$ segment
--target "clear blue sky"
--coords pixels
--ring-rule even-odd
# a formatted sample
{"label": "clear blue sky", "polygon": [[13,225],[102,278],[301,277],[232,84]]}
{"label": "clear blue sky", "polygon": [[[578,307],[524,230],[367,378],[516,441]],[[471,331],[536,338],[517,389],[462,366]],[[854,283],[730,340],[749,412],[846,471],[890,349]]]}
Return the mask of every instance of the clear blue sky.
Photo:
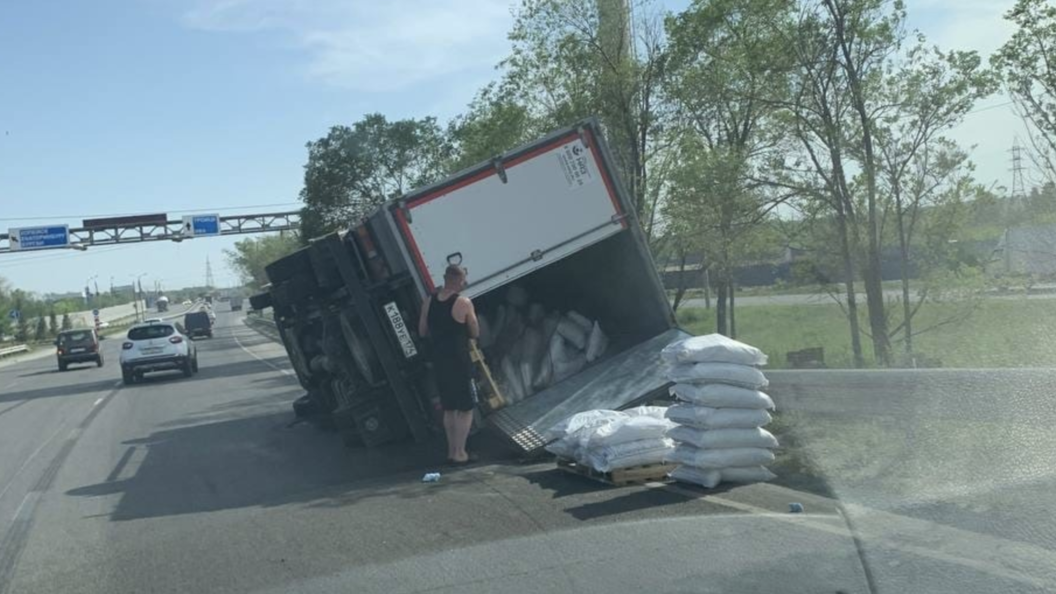
{"label": "clear blue sky", "polygon": [[[82,1],[6,2],[0,11],[0,229],[53,222],[77,225],[84,215],[190,211],[234,213],[297,207],[306,142],[324,134],[330,125],[351,123],[367,112],[379,111],[392,118],[435,115],[445,119],[459,112],[481,85],[496,76],[493,66],[506,52],[510,2],[503,0],[394,0],[378,3],[355,0],[94,0]],[[64,251],[0,256],[0,275],[19,287],[38,292],[80,291],[85,279],[98,274],[101,288],[113,277],[121,285],[140,272],[174,287],[204,283],[206,256],[212,260],[218,285],[236,281],[221,253],[234,239],[219,238],[89,249],[86,253]],[[1012,2],[909,0],[911,24],[939,45],[991,52],[1009,33],[999,16]],[[974,154],[981,178],[1007,184],[1008,150],[1018,123],[1006,106],[974,114],[955,135],[962,143],[979,145]],[[1000,104],[1007,99],[994,96],[980,106]],[[666,0],[666,7],[685,6],[685,0]]]}

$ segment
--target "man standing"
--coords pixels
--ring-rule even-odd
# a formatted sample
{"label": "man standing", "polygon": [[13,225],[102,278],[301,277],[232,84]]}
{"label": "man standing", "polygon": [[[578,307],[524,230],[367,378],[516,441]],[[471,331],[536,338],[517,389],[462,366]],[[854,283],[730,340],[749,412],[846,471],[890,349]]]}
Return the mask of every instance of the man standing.
{"label": "man standing", "polygon": [[467,270],[457,265],[449,265],[445,271],[443,285],[437,293],[427,298],[422,305],[419,323],[419,335],[431,337],[433,360],[443,413],[443,422],[448,445],[448,460],[456,464],[467,464],[470,458],[465,447],[473,419],[474,400],[471,376],[472,365],[469,350],[469,340],[479,336],[479,325],[472,302],[458,293],[466,286]]}

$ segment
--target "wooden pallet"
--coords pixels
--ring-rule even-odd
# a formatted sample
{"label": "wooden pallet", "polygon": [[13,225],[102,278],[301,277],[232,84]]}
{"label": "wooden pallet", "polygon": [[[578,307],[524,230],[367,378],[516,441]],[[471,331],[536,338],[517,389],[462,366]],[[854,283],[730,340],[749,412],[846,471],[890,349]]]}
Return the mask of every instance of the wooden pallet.
{"label": "wooden pallet", "polygon": [[671,464],[654,464],[637,466],[606,472],[600,472],[590,467],[565,458],[557,458],[557,467],[566,472],[586,477],[596,481],[616,486],[622,486],[652,482],[666,482],[670,479],[666,476],[678,466]]}

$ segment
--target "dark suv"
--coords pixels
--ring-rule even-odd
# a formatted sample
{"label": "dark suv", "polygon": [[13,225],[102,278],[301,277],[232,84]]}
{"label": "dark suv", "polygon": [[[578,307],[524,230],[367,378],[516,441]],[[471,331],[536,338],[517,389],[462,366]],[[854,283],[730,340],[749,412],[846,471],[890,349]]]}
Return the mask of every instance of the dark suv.
{"label": "dark suv", "polygon": [[213,334],[212,327],[212,320],[207,311],[198,311],[185,314],[184,324],[188,337],[193,338],[204,336],[212,338]]}
{"label": "dark suv", "polygon": [[59,371],[65,371],[70,363],[94,362],[98,367],[102,367],[104,363],[103,356],[100,350],[99,340],[94,330],[90,329],[81,329],[63,331],[59,333],[55,341],[57,361]]}

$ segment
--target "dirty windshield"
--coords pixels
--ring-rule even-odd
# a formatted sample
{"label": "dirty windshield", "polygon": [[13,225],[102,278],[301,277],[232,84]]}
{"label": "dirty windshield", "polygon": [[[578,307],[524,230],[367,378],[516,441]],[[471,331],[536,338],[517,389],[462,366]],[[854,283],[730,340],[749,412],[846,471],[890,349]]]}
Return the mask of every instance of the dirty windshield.
{"label": "dirty windshield", "polygon": [[982,593],[1056,592],[1056,125],[1056,4],[1051,0],[128,0],[7,2],[0,15],[0,353],[0,593],[285,592],[703,592]]}

